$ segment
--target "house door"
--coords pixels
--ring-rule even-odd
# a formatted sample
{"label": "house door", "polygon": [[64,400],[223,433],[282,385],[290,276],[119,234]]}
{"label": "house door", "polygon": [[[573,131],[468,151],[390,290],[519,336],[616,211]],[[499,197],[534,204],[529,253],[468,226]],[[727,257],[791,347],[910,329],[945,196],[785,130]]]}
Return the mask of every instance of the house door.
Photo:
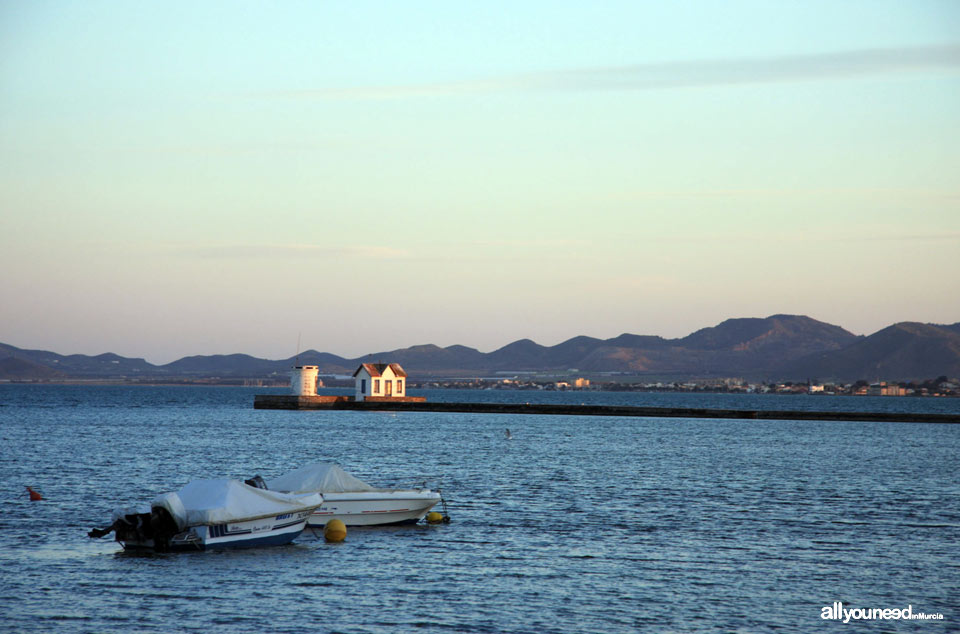
{"label": "house door", "polygon": [[385,396],[389,397],[392,396],[392,392],[393,382],[389,380],[385,381]]}

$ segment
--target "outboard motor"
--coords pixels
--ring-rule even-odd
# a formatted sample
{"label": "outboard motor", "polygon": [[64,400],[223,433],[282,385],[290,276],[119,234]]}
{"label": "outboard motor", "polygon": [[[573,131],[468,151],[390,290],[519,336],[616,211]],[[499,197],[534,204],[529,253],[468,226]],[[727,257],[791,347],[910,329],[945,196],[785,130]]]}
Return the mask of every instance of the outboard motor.
{"label": "outboard motor", "polygon": [[257,475],[252,478],[244,481],[244,483],[252,487],[267,490],[268,488],[264,480],[260,475]]}

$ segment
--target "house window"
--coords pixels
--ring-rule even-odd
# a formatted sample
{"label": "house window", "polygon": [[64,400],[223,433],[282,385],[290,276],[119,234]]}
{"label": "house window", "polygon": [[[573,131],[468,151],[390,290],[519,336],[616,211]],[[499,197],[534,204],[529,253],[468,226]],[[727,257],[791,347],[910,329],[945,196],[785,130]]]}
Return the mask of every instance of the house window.
{"label": "house window", "polygon": [[398,378],[397,383],[397,393],[403,393],[403,380]]}
{"label": "house window", "polygon": [[367,380],[365,379],[361,379],[361,387],[360,392],[362,393],[366,393],[367,389]]}
{"label": "house window", "polygon": [[380,381],[379,379],[375,379],[373,385],[373,393],[376,394],[380,393]]}

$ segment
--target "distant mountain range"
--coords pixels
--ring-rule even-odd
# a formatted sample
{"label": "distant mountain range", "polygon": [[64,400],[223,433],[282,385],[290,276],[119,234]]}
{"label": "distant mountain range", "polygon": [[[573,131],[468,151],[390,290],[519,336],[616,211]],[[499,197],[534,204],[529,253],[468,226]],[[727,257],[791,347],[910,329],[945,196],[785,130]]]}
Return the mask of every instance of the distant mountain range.
{"label": "distant mountain range", "polygon": [[518,340],[488,354],[459,344],[443,348],[433,345],[420,345],[351,359],[311,350],[285,360],[266,360],[242,354],[185,357],[165,365],[153,365],[140,358],[127,358],[108,353],[95,356],[58,354],[0,344],[0,380],[132,379],[145,380],[217,378],[283,378],[294,364],[318,365],[322,374],[351,374],[362,361],[399,362],[413,378],[431,376],[469,376],[531,372],[577,373],[582,374],[617,373],[677,380],[698,378],[739,377],[751,380],[881,380],[896,381],[960,376],[960,324],[938,325],[907,322],[895,324],[869,336],[857,336],[840,327],[802,316],[775,315],[765,318],[733,318],[678,339],[628,334],[605,340],[580,335],[555,346],[542,346],[528,339]]}

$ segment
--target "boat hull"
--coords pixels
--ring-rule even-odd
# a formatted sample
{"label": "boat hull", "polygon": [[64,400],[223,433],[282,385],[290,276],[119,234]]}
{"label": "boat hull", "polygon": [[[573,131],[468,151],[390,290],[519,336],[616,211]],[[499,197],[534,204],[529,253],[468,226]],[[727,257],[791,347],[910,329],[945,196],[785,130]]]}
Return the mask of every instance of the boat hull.
{"label": "boat hull", "polygon": [[311,510],[297,512],[224,524],[194,526],[173,536],[167,542],[159,544],[153,539],[143,539],[133,535],[117,534],[117,539],[125,550],[144,550],[164,552],[177,552],[205,550],[248,548],[289,544],[300,535],[305,528]]}
{"label": "boat hull", "polygon": [[348,526],[394,525],[415,523],[422,519],[440,500],[440,494],[432,491],[374,491],[376,492],[323,493],[324,503],[311,514],[308,520],[308,527],[321,527],[333,519],[338,519]]}

